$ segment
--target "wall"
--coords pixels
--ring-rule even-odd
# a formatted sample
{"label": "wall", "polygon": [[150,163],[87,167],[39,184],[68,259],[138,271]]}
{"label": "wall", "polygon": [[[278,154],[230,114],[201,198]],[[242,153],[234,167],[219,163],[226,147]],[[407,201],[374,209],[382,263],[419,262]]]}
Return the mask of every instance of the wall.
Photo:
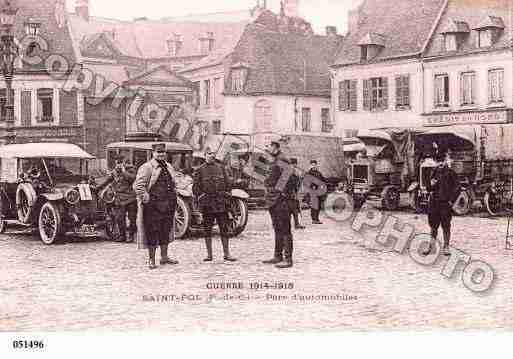
{"label": "wall", "polygon": [[[367,65],[354,65],[340,68],[333,70],[334,78],[332,85],[332,103],[335,121],[336,133],[343,136],[346,129],[368,129],[388,127],[413,127],[422,126],[422,68],[419,60],[411,59],[409,60],[399,60],[392,62],[385,62]],[[363,80],[373,77],[388,77],[388,109],[381,111],[363,111]],[[339,82],[345,80],[357,80],[357,111],[339,111]],[[396,91],[395,76],[400,75],[410,75],[410,110],[396,110],[395,106],[396,100]]]}
{"label": "wall", "polygon": [[[443,110],[448,111],[473,110],[483,110],[495,107],[488,104],[488,69],[504,68],[504,102],[503,107],[513,108],[513,63],[511,51],[502,51],[493,53],[486,53],[461,57],[456,57],[445,59],[438,59],[435,61],[426,61],[424,65],[424,91],[425,95],[424,104],[425,112],[428,113],[439,111],[434,107],[434,97],[435,93],[434,84],[434,78],[436,74],[445,73],[449,74],[449,92],[450,108]],[[462,107],[460,103],[460,73],[470,71],[475,71],[477,84],[476,88],[477,92],[477,102],[475,106],[471,107]]]}

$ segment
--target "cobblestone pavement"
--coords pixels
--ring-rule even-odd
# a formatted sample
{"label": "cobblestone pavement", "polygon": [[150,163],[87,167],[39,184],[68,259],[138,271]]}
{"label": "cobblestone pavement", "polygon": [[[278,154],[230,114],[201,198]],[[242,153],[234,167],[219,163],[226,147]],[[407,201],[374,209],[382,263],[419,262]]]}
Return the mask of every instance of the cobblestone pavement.
{"label": "cobblestone pavement", "polygon": [[[430,268],[415,263],[407,254],[401,255],[384,248],[371,240],[371,230],[363,235],[354,233],[347,223],[336,223],[324,218],[324,225],[311,226],[308,219],[306,230],[295,232],[295,267],[289,270],[279,270],[259,262],[272,256],[273,241],[269,217],[266,212],[251,212],[247,231],[232,243],[232,251],[240,262],[227,264],[222,261],[220,242],[215,240],[216,260],[211,264],[203,264],[204,246],[200,239],[176,241],[171,248],[180,265],[161,267],[153,272],[146,269],[146,252],[136,250],[136,246],[96,240],[45,246],[35,237],[0,235],[1,268],[0,295],[0,331],[121,330],[162,330],[194,332],[287,330],[292,331],[396,328],[401,329],[426,329],[513,328],[513,278],[512,271],[513,253],[504,250],[507,220],[473,217],[455,218],[453,245],[471,255],[473,259],[483,259],[495,269],[497,278],[495,287],[485,294],[477,295],[465,288],[461,280],[461,266],[451,280],[439,274],[446,258]],[[277,282],[294,283],[294,290],[250,289],[249,282]],[[417,226],[419,232],[427,232],[426,218],[409,213],[397,213],[401,219]],[[242,282],[245,289],[207,290],[207,283]],[[301,300],[293,295],[340,295],[338,300]],[[159,295],[176,295],[181,300],[153,301]]]}

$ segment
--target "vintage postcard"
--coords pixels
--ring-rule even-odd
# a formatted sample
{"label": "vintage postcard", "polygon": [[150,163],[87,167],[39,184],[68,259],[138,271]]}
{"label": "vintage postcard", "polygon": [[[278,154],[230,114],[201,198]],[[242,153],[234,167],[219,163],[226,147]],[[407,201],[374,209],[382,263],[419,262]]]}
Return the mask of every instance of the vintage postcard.
{"label": "vintage postcard", "polygon": [[45,342],[29,335],[36,332],[286,333],[360,331],[513,330],[513,219],[513,0],[249,0],[239,1],[4,0],[0,2],[0,268],[0,332],[25,333],[8,344],[13,352],[44,348]]}

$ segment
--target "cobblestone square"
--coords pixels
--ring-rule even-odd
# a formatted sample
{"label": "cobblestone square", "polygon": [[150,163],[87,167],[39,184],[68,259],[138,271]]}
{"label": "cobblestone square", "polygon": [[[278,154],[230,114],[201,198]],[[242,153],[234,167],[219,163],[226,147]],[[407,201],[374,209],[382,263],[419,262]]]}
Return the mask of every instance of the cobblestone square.
{"label": "cobblestone square", "polygon": [[[507,218],[458,217],[454,219],[453,246],[490,265],[495,269],[496,283],[490,291],[478,295],[467,289],[461,281],[462,268],[458,267],[452,279],[446,279],[440,272],[446,259],[442,258],[435,266],[427,267],[417,264],[406,254],[400,255],[373,242],[371,230],[360,234],[352,231],[348,223],[337,223],[324,217],[324,225],[313,226],[306,219],[307,229],[295,232],[295,266],[289,270],[281,270],[260,263],[272,256],[273,240],[269,215],[263,211],[250,212],[248,228],[239,238],[232,240],[232,252],[240,261],[228,264],[222,261],[221,245],[217,239],[214,247],[215,261],[211,264],[204,264],[204,243],[198,238],[173,242],[172,256],[180,260],[180,265],[160,267],[153,272],[146,268],[146,253],[132,244],[120,244],[98,240],[84,241],[69,241],[61,245],[45,246],[36,237],[0,235],[2,278],[0,282],[0,331],[31,331],[158,330],[182,332],[289,331],[319,330],[324,331],[382,329],[418,330],[439,328],[450,329],[511,329],[513,325],[511,260],[513,253],[504,249]],[[425,216],[397,212],[397,218],[416,226],[418,232],[428,232]],[[271,288],[277,282],[294,288]],[[230,289],[212,289],[221,285]]]}

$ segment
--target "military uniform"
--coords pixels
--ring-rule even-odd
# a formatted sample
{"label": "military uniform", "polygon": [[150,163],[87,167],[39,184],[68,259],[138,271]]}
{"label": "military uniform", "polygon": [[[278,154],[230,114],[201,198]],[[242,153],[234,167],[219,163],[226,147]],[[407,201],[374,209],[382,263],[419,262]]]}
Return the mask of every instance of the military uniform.
{"label": "military uniform", "polygon": [[[322,206],[322,204],[325,198],[325,196],[320,196],[319,195],[318,200],[316,205],[314,201],[310,200],[312,222],[315,223],[320,223],[320,221],[319,217]],[[320,171],[314,168],[313,168],[308,171],[308,176],[312,176],[321,181],[325,183],[327,181],[326,180]],[[311,185],[311,189],[314,190],[318,190],[318,186],[316,184],[312,183]],[[309,194],[310,197],[313,194]]]}
{"label": "military uniform", "polygon": [[440,225],[444,234],[444,248],[448,249],[450,240],[452,213],[452,206],[457,199],[460,193],[460,184],[456,174],[450,167],[445,166],[435,168],[431,176],[431,180],[437,181],[432,187],[430,180],[427,187],[430,192],[428,208],[428,221],[431,228],[432,239],[436,239]]}
{"label": "military uniform", "polygon": [[203,216],[203,221],[205,233],[205,241],[207,249],[207,257],[204,261],[210,261],[213,259],[212,252],[212,229],[215,221],[219,225],[225,260],[231,261],[235,260],[230,255],[229,250],[228,217],[227,202],[229,194],[231,191],[231,182],[226,170],[220,165],[214,162],[210,163],[207,162],[196,171],[194,180],[193,191],[199,202],[199,208]]}
{"label": "military uniform", "polygon": [[264,263],[271,264],[277,264],[284,261],[283,267],[288,267],[292,266],[293,245],[293,238],[291,228],[291,214],[290,201],[295,198],[295,185],[293,175],[288,179],[284,188],[278,188],[283,171],[282,167],[277,162],[282,161],[282,166],[288,163],[279,153],[276,157],[276,162],[272,165],[270,174],[265,181],[266,191],[266,203],[270,214],[275,236],[275,243],[274,258],[268,261],[264,261]]}
{"label": "military uniform", "polygon": [[299,218],[301,211],[301,206],[298,198],[298,194],[300,190],[301,184],[301,179],[297,173],[297,171],[292,174],[291,179],[291,185],[293,192],[289,199],[289,205],[296,229],[300,229],[304,228],[300,223]]}
{"label": "military uniform", "polygon": [[120,240],[123,241],[127,240],[126,235],[126,217],[128,214],[129,222],[129,241],[133,241],[134,236],[137,230],[136,222],[137,214],[137,207],[136,194],[132,187],[136,177],[136,168],[128,163],[121,172],[115,171],[111,174],[108,180],[108,183],[112,183],[112,187],[116,194],[116,199],[115,203],[116,211],[116,219],[120,232]]}

